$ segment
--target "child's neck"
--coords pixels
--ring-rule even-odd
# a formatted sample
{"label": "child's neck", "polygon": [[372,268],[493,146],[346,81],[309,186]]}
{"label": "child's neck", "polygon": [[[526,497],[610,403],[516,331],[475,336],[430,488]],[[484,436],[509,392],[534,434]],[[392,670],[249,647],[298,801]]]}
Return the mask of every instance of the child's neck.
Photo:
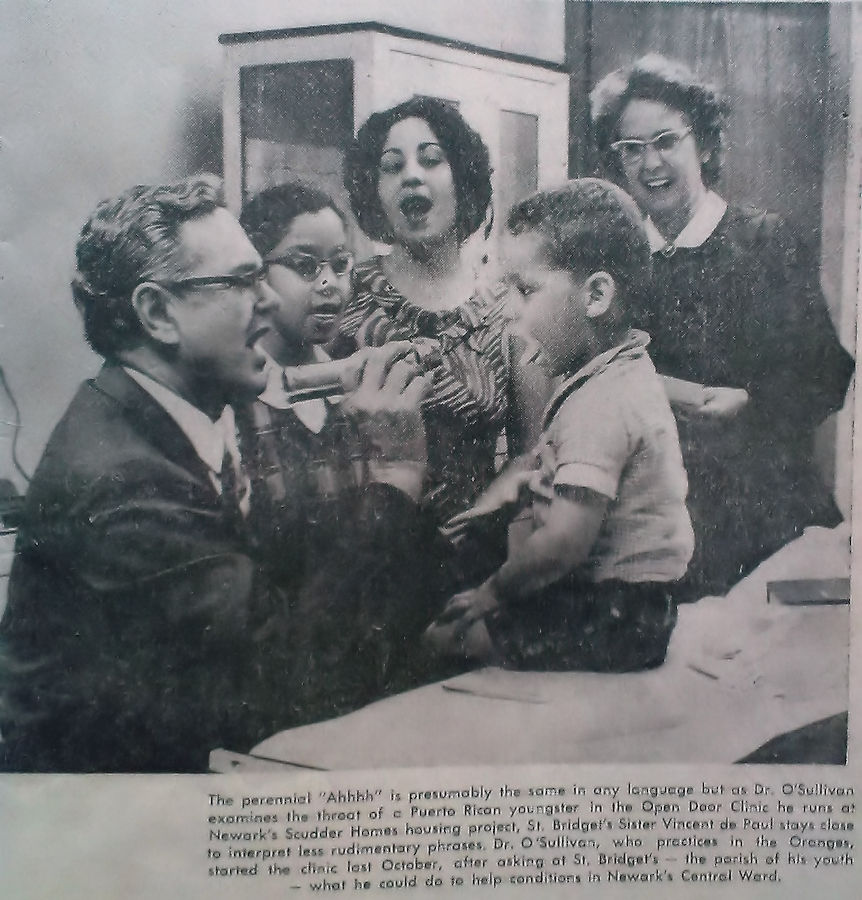
{"label": "child's neck", "polygon": [[263,341],[265,349],[278,364],[283,367],[297,366],[311,363],[316,361],[313,344],[305,341],[292,341],[275,331],[270,331],[265,337]]}
{"label": "child's neck", "polygon": [[620,326],[603,330],[594,329],[584,349],[577,357],[573,359],[563,376],[571,376],[586,366],[595,358],[619,346],[623,343],[629,331],[628,326]]}

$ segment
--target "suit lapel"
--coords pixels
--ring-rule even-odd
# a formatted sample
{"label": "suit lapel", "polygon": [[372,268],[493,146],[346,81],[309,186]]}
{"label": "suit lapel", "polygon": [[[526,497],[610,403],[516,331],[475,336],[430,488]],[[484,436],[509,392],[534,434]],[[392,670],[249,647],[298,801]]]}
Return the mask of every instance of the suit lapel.
{"label": "suit lapel", "polygon": [[138,432],[170,460],[179,465],[212,487],[209,468],[200,458],[188,438],[176,422],[154,398],[128,375],[121,366],[105,364],[93,383],[96,389],[109,396],[122,406],[124,414]]}

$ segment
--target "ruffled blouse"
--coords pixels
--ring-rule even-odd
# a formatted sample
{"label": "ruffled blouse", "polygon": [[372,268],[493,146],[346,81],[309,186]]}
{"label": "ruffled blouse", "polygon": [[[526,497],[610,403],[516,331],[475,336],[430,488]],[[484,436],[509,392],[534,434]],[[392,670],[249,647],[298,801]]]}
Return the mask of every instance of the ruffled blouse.
{"label": "ruffled blouse", "polygon": [[388,281],[381,257],[373,257],[356,268],[353,297],[345,312],[334,351],[341,356],[357,348],[383,345],[391,341],[404,340],[424,343],[441,361],[433,370],[433,386],[424,404],[429,450],[429,464],[425,500],[441,522],[470,504],[493,477],[495,451],[507,412],[509,371],[508,330],[504,287],[490,288],[477,281],[475,292],[456,308],[442,311],[427,310],[408,300]]}

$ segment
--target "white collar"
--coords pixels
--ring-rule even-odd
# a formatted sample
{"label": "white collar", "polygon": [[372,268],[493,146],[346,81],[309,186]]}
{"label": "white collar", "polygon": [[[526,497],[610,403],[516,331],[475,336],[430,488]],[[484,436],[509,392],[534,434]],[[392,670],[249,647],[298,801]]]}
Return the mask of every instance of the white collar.
{"label": "white collar", "polygon": [[546,430],[565,399],[578,387],[592,377],[602,372],[616,359],[638,359],[645,355],[650,339],[648,333],[630,327],[622,343],[598,354],[573,374],[565,376],[554,391],[544,411],[542,429]]}
{"label": "white collar", "polygon": [[124,370],[169,414],[189,440],[200,459],[216,474],[220,474],[226,445],[231,452],[236,441],[233,411],[230,406],[226,406],[219,420],[214,422],[209,416],[173,391],[140,371],[124,366]]}
{"label": "white collar", "polygon": [[[320,433],[326,420],[327,414],[326,402],[322,399],[313,399],[296,402],[291,401],[284,382],[284,368],[267,353],[267,386],[258,399],[274,409],[291,409],[300,421],[310,430],[315,433]],[[331,359],[320,345],[313,345],[312,353],[316,362],[327,362]]]}
{"label": "white collar", "polygon": [[715,230],[727,210],[727,202],[711,189],[705,193],[694,214],[675,240],[669,241],[662,235],[649,217],[645,218],[644,225],[650,244],[651,251],[655,253],[668,247],[679,248],[695,248],[701,246]]}

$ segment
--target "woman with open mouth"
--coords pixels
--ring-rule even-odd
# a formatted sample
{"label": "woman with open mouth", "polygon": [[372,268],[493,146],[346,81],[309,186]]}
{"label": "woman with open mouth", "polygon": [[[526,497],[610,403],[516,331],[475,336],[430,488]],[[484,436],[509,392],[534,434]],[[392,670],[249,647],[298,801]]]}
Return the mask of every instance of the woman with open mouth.
{"label": "woman with open mouth", "polygon": [[720,594],[809,525],[835,526],[842,519],[833,498],[821,480],[813,462],[814,429],[829,415],[842,407],[854,361],[839,343],[820,290],[817,266],[790,225],[777,216],[749,206],[728,205],[717,192],[728,104],[682,64],[651,54],[602,78],[591,95],[594,135],[606,169],[639,203],[653,250],[654,275],[651,291],[644,300],[639,323],[652,337],[649,352],[664,380],[678,422],[680,441],[689,478],[689,505],[696,538],[695,552],[679,600],[692,600],[706,594]]}
{"label": "woman with open mouth", "polygon": [[[356,267],[353,298],[341,322],[341,351],[346,352],[358,346],[378,346],[392,340],[411,340],[433,365],[434,387],[424,406],[429,448],[428,488],[424,500],[440,526],[472,502],[493,477],[496,444],[509,414],[511,379],[526,390],[527,382],[509,365],[509,338],[504,288],[490,284],[463,251],[463,243],[483,225],[491,198],[491,175],[487,147],[451,104],[425,97],[417,97],[372,116],[364,123],[346,157],[344,179],[359,226],[371,239],[392,245],[389,255],[375,256]],[[520,450],[518,435],[510,420],[507,432],[511,449]]]}

